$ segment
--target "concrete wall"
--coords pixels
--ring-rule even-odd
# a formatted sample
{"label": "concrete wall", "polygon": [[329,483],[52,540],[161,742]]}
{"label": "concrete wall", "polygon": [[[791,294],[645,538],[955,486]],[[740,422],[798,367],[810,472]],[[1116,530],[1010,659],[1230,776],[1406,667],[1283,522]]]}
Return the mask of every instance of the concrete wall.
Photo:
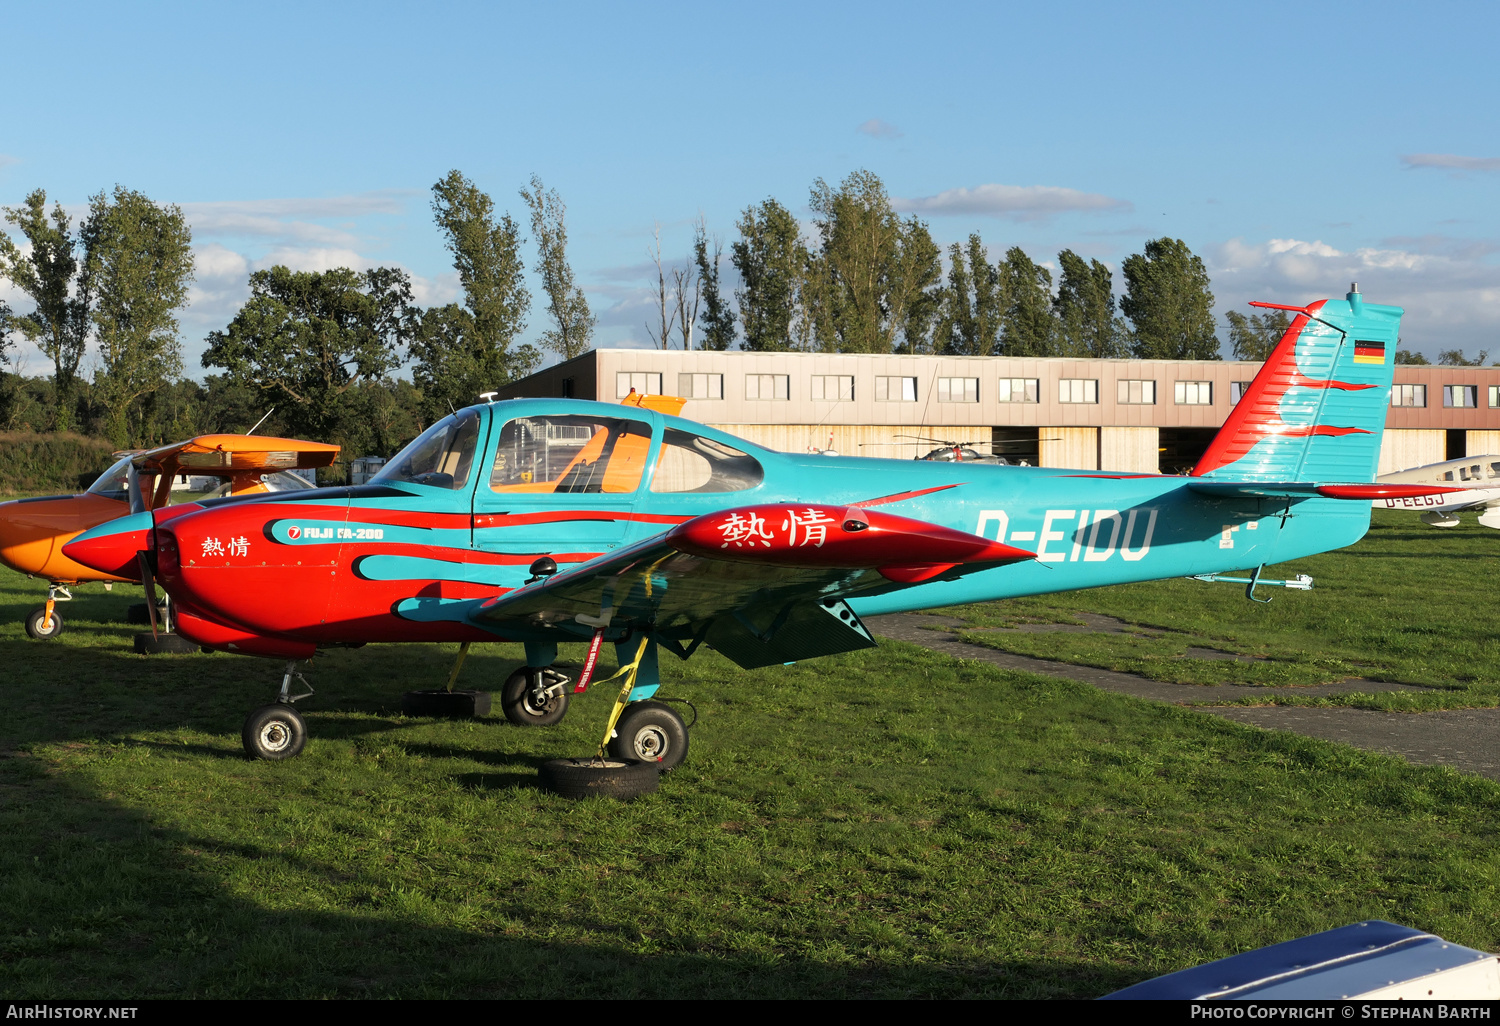
{"label": "concrete wall", "polygon": [[1444,461],[1446,452],[1446,432],[1442,430],[1395,430],[1387,428],[1383,436],[1377,475]]}
{"label": "concrete wall", "polygon": [[1099,428],[1046,427],[1041,430],[1039,440],[1040,466],[1091,470],[1099,470]]}
{"label": "concrete wall", "polygon": [[1159,469],[1159,429],[1155,427],[1104,427],[1100,429],[1099,450],[1099,470],[1137,473],[1157,473]]}
{"label": "concrete wall", "polygon": [[1466,434],[1466,454],[1470,456],[1493,455],[1500,455],[1500,431],[1490,430],[1468,430]]}

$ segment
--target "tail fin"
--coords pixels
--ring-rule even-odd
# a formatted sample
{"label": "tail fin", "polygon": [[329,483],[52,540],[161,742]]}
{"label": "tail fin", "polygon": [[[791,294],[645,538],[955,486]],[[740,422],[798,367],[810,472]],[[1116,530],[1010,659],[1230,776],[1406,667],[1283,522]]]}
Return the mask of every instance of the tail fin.
{"label": "tail fin", "polygon": [[1364,303],[1356,284],[1342,301],[1319,301],[1303,308],[1261,302],[1250,305],[1294,312],[1296,317],[1193,471],[1193,476],[1214,479],[1287,482],[1304,481],[1373,482],[1386,418],[1402,309]]}

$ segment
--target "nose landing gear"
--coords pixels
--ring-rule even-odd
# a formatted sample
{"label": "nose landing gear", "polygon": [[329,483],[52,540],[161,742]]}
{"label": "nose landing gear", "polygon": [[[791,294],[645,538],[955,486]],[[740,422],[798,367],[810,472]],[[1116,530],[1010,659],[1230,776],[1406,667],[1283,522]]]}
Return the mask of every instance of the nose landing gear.
{"label": "nose landing gear", "polygon": [[34,639],[48,640],[58,637],[63,631],[64,627],[62,617],[55,610],[56,602],[72,600],[72,596],[68,588],[60,584],[50,583],[45,605],[31,611],[26,618],[24,626],[27,635]]}
{"label": "nose landing gear", "polygon": [[[255,710],[247,718],[242,729],[242,741],[246,754],[251,758],[276,761],[292,758],[302,752],[307,739],[306,724],[291,703],[314,694],[313,690],[296,667],[296,660],[288,660],[285,666],[282,684],[275,703]],[[291,694],[294,677],[307,689],[303,694]]]}

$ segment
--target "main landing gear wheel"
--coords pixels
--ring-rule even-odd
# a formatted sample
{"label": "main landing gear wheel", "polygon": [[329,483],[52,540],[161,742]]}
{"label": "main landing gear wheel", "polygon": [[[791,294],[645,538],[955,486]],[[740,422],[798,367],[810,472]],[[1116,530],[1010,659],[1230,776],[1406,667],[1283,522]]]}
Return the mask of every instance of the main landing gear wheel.
{"label": "main landing gear wheel", "polygon": [[471,690],[459,690],[433,689],[405,692],[402,697],[402,713],[408,716],[462,718],[489,716],[491,710],[491,693]]}
{"label": "main landing gear wheel", "polygon": [[616,759],[639,761],[656,765],[661,773],[669,772],[683,762],[688,752],[689,741],[687,728],[681,717],[666,704],[654,701],[643,701],[629,704],[620,716],[608,745],[608,753]]}
{"label": "main landing gear wheel", "polygon": [[279,703],[254,710],[246,720],[242,729],[242,741],[248,757],[274,761],[292,758],[301,752],[307,740],[307,731],[303,719],[291,705]]}
{"label": "main landing gear wheel", "polygon": [[503,713],[511,723],[520,726],[551,726],[561,721],[566,714],[569,702],[567,686],[571,681],[567,676],[549,667],[542,669],[521,667],[509,677],[502,688],[501,703]]}
{"label": "main landing gear wheel", "polygon": [[656,764],[627,760],[583,757],[551,760],[542,764],[539,775],[542,788],[568,798],[578,799],[596,796],[625,800],[656,791],[660,774]]}
{"label": "main landing gear wheel", "polygon": [[29,613],[25,621],[25,632],[33,639],[45,640],[55,638],[63,632],[64,628],[63,621],[59,613],[54,610],[45,629],[46,611],[45,607],[38,607]]}

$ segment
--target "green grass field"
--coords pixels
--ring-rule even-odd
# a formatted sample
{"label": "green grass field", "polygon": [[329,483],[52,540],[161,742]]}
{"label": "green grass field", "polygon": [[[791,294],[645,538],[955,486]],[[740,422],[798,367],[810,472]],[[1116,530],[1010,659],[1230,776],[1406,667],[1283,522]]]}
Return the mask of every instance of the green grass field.
{"label": "green grass field", "polygon": [[[237,734],[245,714],[275,693],[277,664],[227,655],[137,658],[122,616],[138,590],[81,588],[59,641],[30,642],[19,623],[42,589],[9,574],[0,579],[0,992],[10,997],[705,996],[1093,996],[1166,971],[1368,917],[1394,919],[1488,951],[1500,947],[1499,786],[1485,780],[1099,692],[1086,686],[943,657],[903,643],[785,668],[743,672],[716,655],[664,663],[668,693],[693,699],[702,713],[688,762],[654,794],[631,803],[565,801],[535,789],[535,766],[549,757],[586,753],[596,744],[612,695],[591,692],[553,730],[401,718],[399,692],[442,683],[457,646],[375,646],[318,657],[307,673],[318,694],[302,704],[313,736],[303,757],[283,765],[245,761]],[[1491,598],[1477,586],[1492,535],[1383,525],[1352,553],[1306,561],[1319,589],[1253,608],[1230,587],[1181,582],[1008,604],[969,615],[1055,617],[1071,608],[1091,608],[1230,645],[1370,663],[1362,638],[1389,638],[1403,672],[1419,672],[1424,651],[1452,695],[1481,705],[1494,655]],[[496,687],[520,656],[510,645],[475,646],[461,683]],[[1261,619],[1225,625],[1232,599]],[[1174,614],[1173,594],[1197,602]]]}
{"label": "green grass field", "polygon": [[[1419,685],[1430,690],[1311,697],[1283,690],[1240,700],[1242,704],[1342,705],[1399,711],[1496,706],[1500,699],[1500,588],[1493,587],[1500,533],[1477,525],[1467,514],[1462,527],[1438,530],[1421,524],[1414,514],[1378,511],[1368,536],[1357,546],[1266,570],[1266,577],[1284,578],[1300,572],[1315,577],[1315,590],[1308,593],[1261,587],[1256,595],[1274,599],[1269,605],[1245,601],[1243,586],[1178,579],[942,610],[977,628],[959,633],[968,641],[1019,654],[1141,674],[1154,680],[1188,684],[1316,685],[1351,678]],[[1134,633],[1018,633],[983,629],[1027,623],[1070,623],[1079,611],[1107,614],[1140,628]],[[1190,646],[1260,658],[1252,663],[1188,657]]]}

